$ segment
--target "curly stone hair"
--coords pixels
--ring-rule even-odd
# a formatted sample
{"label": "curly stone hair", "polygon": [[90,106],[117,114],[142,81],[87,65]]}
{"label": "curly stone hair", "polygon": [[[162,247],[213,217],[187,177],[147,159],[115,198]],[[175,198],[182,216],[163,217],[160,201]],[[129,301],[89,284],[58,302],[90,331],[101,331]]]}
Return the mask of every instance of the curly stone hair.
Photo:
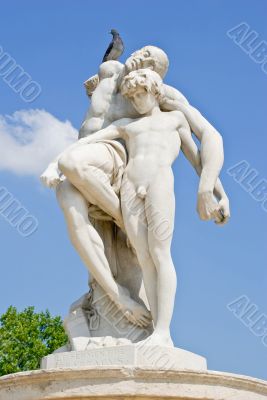
{"label": "curly stone hair", "polygon": [[127,76],[125,76],[121,84],[120,90],[121,94],[125,97],[130,98],[139,90],[137,89],[144,88],[148,92],[152,94],[159,99],[162,95],[162,87],[163,85],[161,77],[155,72],[149,69],[141,69],[130,72]]}

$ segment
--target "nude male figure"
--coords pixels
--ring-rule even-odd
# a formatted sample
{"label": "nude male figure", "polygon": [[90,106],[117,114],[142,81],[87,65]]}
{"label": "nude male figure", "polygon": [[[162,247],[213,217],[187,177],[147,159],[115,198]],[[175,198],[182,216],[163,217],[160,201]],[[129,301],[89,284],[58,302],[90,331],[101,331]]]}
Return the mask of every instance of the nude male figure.
{"label": "nude male figure", "polygon": [[[147,68],[154,70],[163,78],[168,70],[168,59],[166,54],[160,49],[153,46],[145,46],[144,48],[134,53],[127,60],[124,66],[115,60],[101,64],[97,79],[92,79],[98,84],[92,94],[91,105],[80,130],[80,138],[90,135],[114,121],[124,117],[137,118],[138,114],[130,102],[122,97],[119,89],[121,81],[125,75],[133,70]],[[198,204],[198,211],[201,219],[207,220],[215,218],[219,223],[226,223],[230,215],[228,199],[220,184],[220,193],[214,191],[220,205],[214,202],[213,193],[215,184],[223,162],[223,148],[221,136],[209,122],[193,107],[189,103],[179,91],[167,85],[163,85],[164,94],[160,100],[160,108],[165,111],[179,110],[183,112],[189,123],[191,130],[201,142],[200,150],[202,169],[199,187]],[[65,157],[66,169],[75,174],[83,168],[86,163],[90,167],[98,167],[109,179],[113,172],[114,163],[112,155],[118,152],[111,147],[107,152],[107,147],[99,143],[92,149],[84,149],[82,158],[81,154],[82,150],[79,150],[79,158],[75,149],[68,153],[68,161]],[[108,210],[111,196],[113,204],[118,203],[113,190],[108,190],[102,182],[91,182],[90,176],[93,169],[88,168],[87,172],[88,184],[91,192],[86,194],[89,202],[89,197],[103,209]],[[42,176],[42,179],[46,185],[52,187],[61,182],[56,162],[51,164]],[[59,203],[64,204],[65,191],[71,193],[70,187],[65,183],[58,191]],[[121,164],[125,164],[126,154],[122,158],[123,148],[120,153]],[[96,191],[97,201],[93,198],[92,191],[96,184]],[[106,162],[101,164],[105,156]],[[223,219],[220,210],[224,216]]]}
{"label": "nude male figure", "polygon": [[[162,80],[158,74],[148,69],[143,69],[132,72],[123,79],[121,86],[121,93],[130,100],[135,109],[143,117],[135,119],[124,118],[117,121],[100,131],[80,140],[80,145],[85,146],[93,142],[122,138],[125,142],[129,156],[128,163],[125,169],[121,190],[121,201],[122,213],[127,235],[135,249],[143,274],[144,282],[155,327],[154,331],[146,343],[169,346],[173,345],[170,334],[170,324],[172,316],[176,289],[176,275],[170,251],[174,222],[175,205],[172,164],[178,155],[181,145],[183,150],[188,155],[191,151],[194,155],[195,146],[191,136],[190,127],[184,115],[180,111],[162,112],[159,107],[159,99],[162,94]],[[133,212],[127,201],[130,192],[134,194],[133,200],[141,199],[141,207],[144,211],[146,219],[140,220],[140,208],[138,215]],[[163,221],[168,223],[168,234],[160,235],[154,230],[149,228],[150,223],[155,227],[159,226]],[[151,205],[156,212],[151,214]]]}
{"label": "nude male figure", "polygon": [[[120,176],[120,172],[126,164],[126,152],[123,146],[115,140],[110,143],[96,143],[90,146],[77,147],[73,146],[71,150],[50,164],[40,179],[49,187],[57,187],[57,195],[58,201],[64,213],[71,241],[89,270],[113,301],[130,311],[128,318],[133,321],[145,325],[150,317],[147,312],[126,296],[122,288],[115,282],[105,255],[103,241],[92,224],[88,217],[88,203],[98,206],[119,223],[120,209],[118,194],[120,180],[114,181],[114,170],[119,173],[115,176]],[[135,118],[139,115],[130,102],[124,99],[119,90],[121,81],[128,72],[140,68],[149,68],[159,73],[162,78],[166,74],[168,66],[168,59],[165,53],[161,50],[152,46],[147,46],[132,55],[126,62],[125,66],[115,61],[106,62],[100,66],[99,77],[100,81],[93,93],[89,111],[80,131],[80,138],[91,134],[108,125],[115,120],[125,117]],[[161,101],[161,108],[167,110],[178,109],[183,106],[183,111],[191,127],[202,143],[201,154],[196,152],[194,161],[197,165],[197,170],[201,177],[199,191],[199,210],[203,219],[211,219],[217,217],[217,222],[223,219],[218,209],[223,209],[224,221],[228,221],[229,209],[227,196],[219,184],[219,191],[215,189],[215,183],[220,171],[223,159],[223,149],[220,135],[196,110],[192,108],[181,94],[173,88],[164,85],[164,94]],[[58,161],[66,179],[61,183],[60,172],[58,168]],[[217,196],[219,204],[213,200],[213,191]],[[97,167],[99,174],[94,174]]]}
{"label": "nude male figure", "polygon": [[[78,148],[73,144],[72,150],[59,155],[56,160],[51,163],[41,176],[41,180],[46,186],[56,188],[58,201],[63,211],[71,241],[83,261],[95,279],[122,311],[130,321],[144,327],[150,323],[150,314],[143,306],[131,299],[124,289],[115,281],[106,258],[104,246],[102,239],[90,220],[88,216],[88,204],[102,210],[115,221],[117,225],[122,226],[120,204],[118,194],[120,187],[120,177],[126,164],[127,155],[124,146],[116,140],[111,143],[98,143],[86,148]],[[80,131],[80,137],[86,136],[108,125],[113,121],[126,116],[131,117],[137,117],[138,113],[130,103],[122,97],[119,91],[119,83],[126,72],[126,66],[113,60],[100,65],[97,81],[98,85],[91,98],[91,105]],[[166,73],[168,65],[168,59],[165,52],[150,45],[145,52],[137,52],[135,57],[130,57],[128,61],[128,68],[140,66],[155,68],[162,76]],[[62,181],[58,163],[67,179]],[[114,183],[114,174],[116,178]]]}

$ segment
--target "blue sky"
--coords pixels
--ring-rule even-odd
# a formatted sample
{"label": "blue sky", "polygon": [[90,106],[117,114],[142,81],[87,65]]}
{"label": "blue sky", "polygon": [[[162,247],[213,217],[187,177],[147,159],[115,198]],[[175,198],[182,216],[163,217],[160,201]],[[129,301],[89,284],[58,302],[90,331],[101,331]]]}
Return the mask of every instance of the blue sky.
{"label": "blue sky", "polygon": [[[62,215],[56,203],[54,193],[41,187],[37,178],[40,155],[40,169],[47,156],[66,142],[65,132],[69,129],[71,138],[80,125],[88,106],[88,100],[84,92],[82,82],[96,72],[110,39],[108,32],[112,27],[119,30],[125,42],[125,51],[122,62],[135,50],[145,45],[152,44],[163,48],[170,57],[170,67],[165,81],[180,90],[223,135],[225,148],[225,163],[221,176],[231,202],[232,217],[228,225],[222,228],[199,220],[195,210],[198,178],[182,154],[174,166],[176,185],[176,225],[172,250],[178,276],[178,287],[172,327],[172,333],[176,346],[207,356],[209,369],[232,372],[267,379],[267,347],[263,345],[261,336],[257,336],[228,309],[226,305],[243,295],[255,304],[259,316],[267,314],[266,287],[267,279],[266,256],[266,232],[267,212],[263,210],[259,195],[256,199],[227,173],[228,169],[243,160],[255,171],[259,182],[267,178],[266,167],[266,103],[267,75],[255,61],[227,36],[227,31],[243,22],[258,34],[258,41],[267,40],[266,14],[267,4],[264,0],[251,1],[210,0],[164,1],[136,1],[128,7],[124,1],[96,3],[83,0],[67,1],[11,1],[1,4],[0,45],[43,88],[40,96],[32,103],[27,103],[0,78],[1,107],[0,132],[0,187],[5,187],[38,221],[38,230],[29,237],[23,237],[0,214],[1,256],[0,314],[11,304],[21,309],[32,304],[39,310],[49,309],[53,314],[65,315],[71,302],[87,290],[87,272],[69,243]],[[39,139],[31,147],[38,130]],[[19,140],[20,131],[23,135],[24,145]],[[20,117],[14,117],[14,113],[22,110]],[[25,144],[31,150],[24,153]],[[39,114],[36,109],[46,110]]]}

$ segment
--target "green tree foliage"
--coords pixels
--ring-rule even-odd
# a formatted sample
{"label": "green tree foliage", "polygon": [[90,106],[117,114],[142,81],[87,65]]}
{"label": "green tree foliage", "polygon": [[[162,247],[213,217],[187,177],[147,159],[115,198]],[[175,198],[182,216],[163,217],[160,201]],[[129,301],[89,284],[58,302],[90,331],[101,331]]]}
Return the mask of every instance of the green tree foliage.
{"label": "green tree foliage", "polygon": [[0,318],[0,375],[4,375],[21,371],[37,369],[40,367],[40,361],[42,357],[53,352],[56,349],[67,343],[67,337],[63,328],[61,317],[51,317],[49,311],[38,313],[34,311],[34,307],[29,307],[19,313],[15,307],[10,306],[6,312]]}

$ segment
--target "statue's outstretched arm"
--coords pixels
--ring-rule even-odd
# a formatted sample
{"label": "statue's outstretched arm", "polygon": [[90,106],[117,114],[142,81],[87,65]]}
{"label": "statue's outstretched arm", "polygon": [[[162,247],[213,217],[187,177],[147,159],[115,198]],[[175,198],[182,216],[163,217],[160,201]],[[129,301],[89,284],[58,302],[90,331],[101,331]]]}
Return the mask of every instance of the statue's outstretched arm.
{"label": "statue's outstretched arm", "polygon": [[49,163],[48,167],[45,170],[40,177],[40,179],[44,186],[48,187],[49,188],[56,188],[57,185],[61,182],[63,178],[63,174],[61,172],[58,167],[58,162],[62,155],[67,151],[69,151],[80,145],[79,141],[76,141],[76,142],[67,147],[67,148],[60,153],[58,155],[53,161]]}
{"label": "statue's outstretched arm", "polygon": [[190,105],[186,105],[181,103],[178,106],[180,111],[182,111],[188,122],[192,131],[201,142],[200,153],[202,167],[202,171],[200,179],[199,190],[200,193],[209,192],[213,193],[216,181],[218,177],[224,161],[223,141],[221,136],[217,130],[201,115],[199,111]]}
{"label": "statue's outstretched arm", "polygon": [[[179,133],[181,140],[181,148],[184,154],[196,171],[199,176],[201,176],[202,170],[202,166],[200,152],[197,146],[192,137],[191,132],[189,126],[187,128],[183,128],[179,129]],[[218,223],[225,224],[228,220],[230,216],[229,201],[222,184],[219,178],[218,178],[215,184],[214,190],[214,194],[219,202],[218,211],[216,221]]]}
{"label": "statue's outstretched arm", "polygon": [[199,193],[213,193],[216,182],[223,164],[224,157],[222,136],[217,131],[201,114],[197,109],[191,106],[182,94],[175,89],[168,86],[164,85],[165,100],[162,100],[162,104],[169,104],[174,110],[181,111],[184,115],[190,126],[191,130],[201,142],[200,157],[201,157],[202,169],[199,188]]}
{"label": "statue's outstretched arm", "polygon": [[96,132],[79,140],[78,143],[79,145],[91,143],[96,141],[107,140],[117,139],[121,138],[124,139],[124,131],[123,126],[127,125],[132,120],[127,118],[123,118],[114,122],[107,127]]}
{"label": "statue's outstretched arm", "polygon": [[[211,196],[214,191],[216,192],[215,185],[223,164],[224,157],[222,136],[217,131],[201,114],[197,109],[191,106],[183,95],[177,90],[167,85],[164,85],[164,93],[161,100],[160,106],[167,111],[175,110],[183,112],[190,126],[191,130],[201,142],[200,155],[202,169],[200,177],[199,192],[200,203],[202,202],[201,197]],[[202,219],[206,219],[204,215]]]}

